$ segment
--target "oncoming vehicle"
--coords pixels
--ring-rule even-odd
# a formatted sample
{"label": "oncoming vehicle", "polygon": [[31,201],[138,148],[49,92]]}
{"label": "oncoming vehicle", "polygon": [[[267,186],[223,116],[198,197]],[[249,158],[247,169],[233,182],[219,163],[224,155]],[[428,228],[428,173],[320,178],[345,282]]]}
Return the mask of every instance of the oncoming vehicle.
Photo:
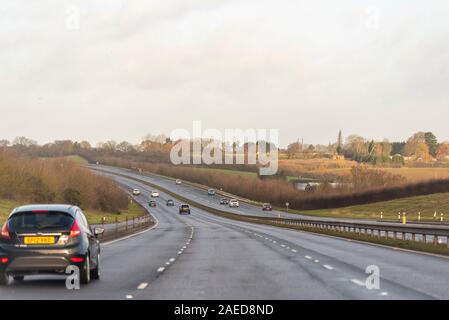
{"label": "oncoming vehicle", "polygon": [[189,214],[191,213],[189,205],[185,204],[184,204],[180,206],[179,209],[179,214]]}
{"label": "oncoming vehicle", "polygon": [[10,276],[16,281],[23,281],[25,276],[37,274],[65,274],[66,268],[71,265],[77,266],[80,271],[80,282],[87,285],[91,279],[100,279],[100,244],[97,237],[105,231],[101,228],[91,228],[81,209],[71,205],[29,205],[14,209],[2,228],[0,239],[0,285],[8,285]]}
{"label": "oncoming vehicle", "polygon": [[149,206],[152,207],[156,207],[157,205],[156,201],[154,200],[150,200],[149,202]]}
{"label": "oncoming vehicle", "polygon": [[156,191],[152,191],[151,193],[151,197],[155,198],[159,197],[159,193]]}
{"label": "oncoming vehicle", "polygon": [[174,206],[175,204],[173,200],[170,199],[166,201],[166,205],[169,206]]}
{"label": "oncoming vehicle", "polygon": [[208,189],[208,195],[210,196],[214,196],[215,194],[215,190],[213,189]]}
{"label": "oncoming vehicle", "polygon": [[231,199],[229,202],[229,207],[233,208],[234,207],[239,207],[239,201],[235,199]]}
{"label": "oncoming vehicle", "polygon": [[265,211],[272,211],[273,209],[271,205],[272,204],[266,203],[265,202],[262,206],[262,210]]}
{"label": "oncoming vehicle", "polygon": [[133,193],[134,196],[139,196],[141,193],[139,189],[133,189],[132,193]]}
{"label": "oncoming vehicle", "polygon": [[228,205],[229,203],[229,199],[225,198],[223,198],[220,200],[220,204],[223,205]]}
{"label": "oncoming vehicle", "polygon": [[182,183],[183,182],[179,179],[176,179],[175,183],[178,185],[181,185]]}

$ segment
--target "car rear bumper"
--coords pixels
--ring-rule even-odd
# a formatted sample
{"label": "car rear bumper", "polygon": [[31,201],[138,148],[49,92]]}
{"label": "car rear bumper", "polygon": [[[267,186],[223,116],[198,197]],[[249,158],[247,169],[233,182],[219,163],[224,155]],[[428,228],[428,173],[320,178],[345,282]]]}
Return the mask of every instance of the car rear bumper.
{"label": "car rear bumper", "polygon": [[57,257],[39,257],[19,257],[15,258],[9,263],[5,269],[6,273],[19,273],[23,274],[36,273],[48,273],[46,272],[64,273],[67,267],[71,264],[69,260],[65,257],[61,256]]}
{"label": "car rear bumper", "polygon": [[8,263],[0,265],[0,271],[8,273],[17,274],[51,273],[64,273],[66,269],[69,265],[78,265],[80,264],[70,262],[70,258],[75,257],[83,257],[87,254],[76,247],[65,249],[36,249],[11,247],[10,250],[5,250],[4,248],[0,248],[0,257],[8,257]]}

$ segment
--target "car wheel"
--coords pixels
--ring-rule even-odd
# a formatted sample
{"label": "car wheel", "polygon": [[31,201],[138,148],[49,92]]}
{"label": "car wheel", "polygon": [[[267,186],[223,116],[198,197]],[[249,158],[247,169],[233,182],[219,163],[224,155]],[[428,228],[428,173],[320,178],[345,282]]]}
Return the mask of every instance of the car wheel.
{"label": "car wheel", "polygon": [[5,286],[9,284],[9,275],[5,272],[0,272],[0,284],[1,286]]}
{"label": "car wheel", "polygon": [[89,252],[86,256],[86,259],[80,271],[80,282],[83,284],[89,284],[90,280],[90,261]]}
{"label": "car wheel", "polygon": [[13,276],[14,281],[20,282],[24,280],[24,276]]}
{"label": "car wheel", "polygon": [[96,268],[91,271],[91,278],[97,280],[99,279],[101,274],[100,269],[100,254],[98,254],[97,257],[97,264]]}

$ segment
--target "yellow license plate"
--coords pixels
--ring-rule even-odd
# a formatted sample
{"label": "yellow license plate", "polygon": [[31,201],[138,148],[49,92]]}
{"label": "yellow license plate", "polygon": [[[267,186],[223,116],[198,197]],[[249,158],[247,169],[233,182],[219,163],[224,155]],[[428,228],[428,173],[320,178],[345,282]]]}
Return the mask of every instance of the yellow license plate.
{"label": "yellow license plate", "polygon": [[51,236],[47,236],[45,237],[24,237],[24,244],[36,245],[45,244],[54,244],[55,242],[55,237]]}

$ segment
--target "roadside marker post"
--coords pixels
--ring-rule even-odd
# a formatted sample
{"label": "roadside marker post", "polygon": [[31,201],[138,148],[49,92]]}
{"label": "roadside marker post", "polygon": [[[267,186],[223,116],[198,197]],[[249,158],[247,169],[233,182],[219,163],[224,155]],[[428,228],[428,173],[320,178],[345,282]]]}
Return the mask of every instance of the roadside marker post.
{"label": "roadside marker post", "polygon": [[407,217],[405,211],[402,216],[402,224],[405,224],[403,225],[407,224]]}
{"label": "roadside marker post", "polygon": [[421,220],[421,214],[422,213],[418,212],[418,222],[422,221]]}
{"label": "roadside marker post", "polygon": [[381,212],[380,215],[380,220],[383,221],[383,212]]}
{"label": "roadside marker post", "polygon": [[441,213],[440,218],[440,222],[443,223],[444,221],[444,215],[445,214]]}

